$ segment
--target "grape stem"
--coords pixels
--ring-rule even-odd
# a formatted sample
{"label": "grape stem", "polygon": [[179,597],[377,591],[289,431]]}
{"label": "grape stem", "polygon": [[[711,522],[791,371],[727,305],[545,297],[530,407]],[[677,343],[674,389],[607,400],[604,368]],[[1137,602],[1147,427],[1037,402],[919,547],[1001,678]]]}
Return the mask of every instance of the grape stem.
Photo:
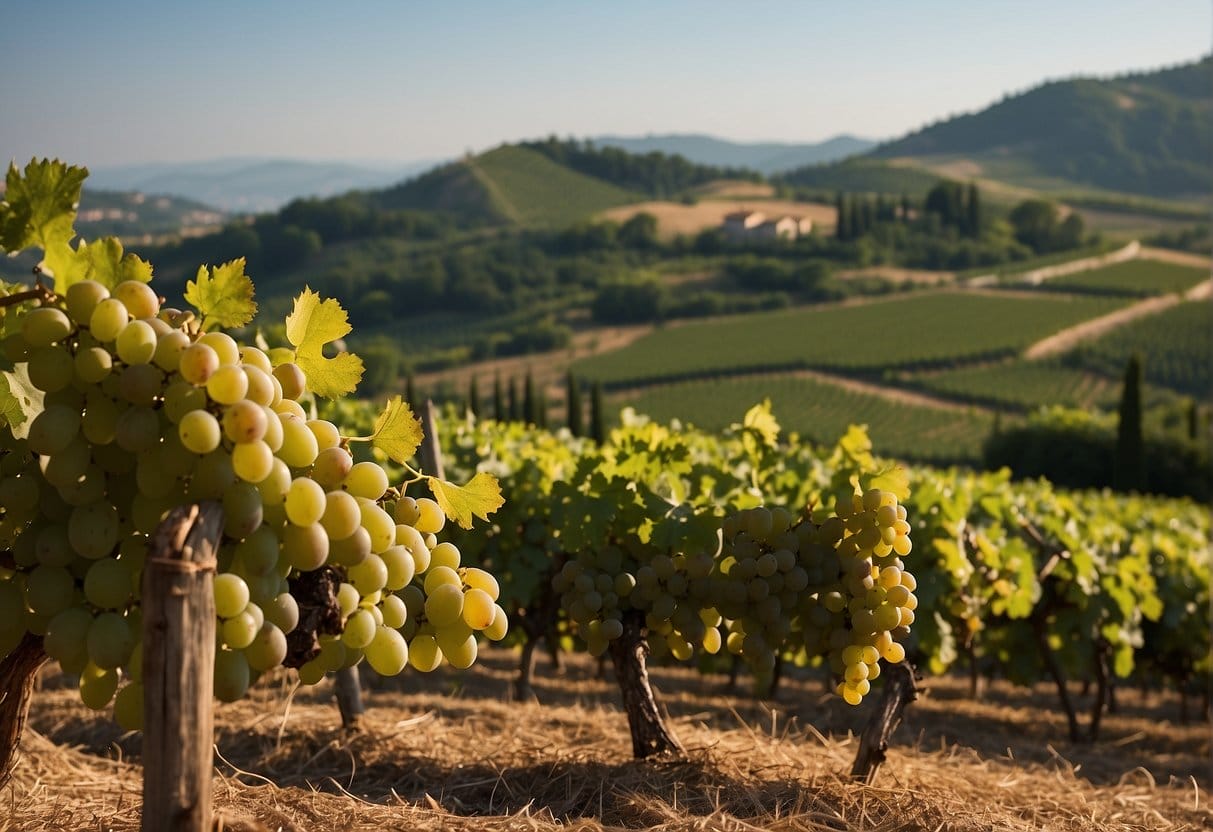
{"label": "grape stem", "polygon": [[34,288],[13,294],[0,298],[0,308],[16,305],[31,300],[39,300],[45,303],[54,300],[56,296],[49,288],[38,282]]}

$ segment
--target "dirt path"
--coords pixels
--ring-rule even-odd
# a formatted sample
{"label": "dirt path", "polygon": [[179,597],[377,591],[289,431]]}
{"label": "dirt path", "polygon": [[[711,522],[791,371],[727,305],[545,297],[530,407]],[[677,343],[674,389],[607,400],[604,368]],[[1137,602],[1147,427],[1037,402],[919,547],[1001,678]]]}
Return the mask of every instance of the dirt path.
{"label": "dirt path", "polygon": [[1142,247],[1139,256],[1143,259],[1155,260],[1182,265],[1210,268],[1212,262],[1209,256],[1169,249],[1150,247]]}
{"label": "dirt path", "polygon": [[[1149,298],[1108,314],[1065,329],[1035,343],[1024,352],[1024,359],[1036,360],[1067,352],[1077,344],[1097,338],[1111,330],[1137,319],[1163,311],[1180,303],[1181,299],[1174,294]],[[1182,300],[1200,300],[1213,296],[1213,278],[1195,286],[1183,295]]]}

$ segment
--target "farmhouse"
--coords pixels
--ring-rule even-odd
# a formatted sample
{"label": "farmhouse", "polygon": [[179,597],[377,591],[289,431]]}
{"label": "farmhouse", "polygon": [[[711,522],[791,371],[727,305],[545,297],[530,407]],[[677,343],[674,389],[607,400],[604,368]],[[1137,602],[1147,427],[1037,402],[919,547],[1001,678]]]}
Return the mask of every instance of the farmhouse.
{"label": "farmhouse", "polygon": [[812,228],[812,219],[786,215],[768,220],[763,212],[751,211],[739,211],[730,213],[725,216],[722,228],[727,239],[736,242],[755,240],[771,240],[780,239],[793,240],[800,236],[808,234]]}

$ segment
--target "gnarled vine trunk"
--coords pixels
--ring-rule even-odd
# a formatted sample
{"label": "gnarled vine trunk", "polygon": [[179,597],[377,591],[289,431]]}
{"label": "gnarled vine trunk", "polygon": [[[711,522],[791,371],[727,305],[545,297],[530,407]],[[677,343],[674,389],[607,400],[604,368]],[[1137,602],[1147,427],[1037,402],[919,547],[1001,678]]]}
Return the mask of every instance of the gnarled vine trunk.
{"label": "gnarled vine trunk", "polygon": [[19,742],[26,723],[37,672],[48,658],[42,648],[42,638],[26,633],[22,640],[0,663],[0,787],[7,783],[16,764]]}
{"label": "gnarled vine trunk", "polygon": [[684,750],[667,726],[655,700],[649,681],[646,663],[648,648],[643,613],[636,610],[624,611],[622,636],[609,643],[609,650],[630,728],[635,758],[640,759],[666,753],[682,755]]}
{"label": "gnarled vine trunk", "polygon": [[886,666],[882,675],[886,679],[880,704],[861,733],[859,749],[851,771],[852,778],[871,785],[879,767],[884,762],[890,739],[902,720],[905,708],[916,699],[918,694],[915,682],[913,666],[904,661]]}

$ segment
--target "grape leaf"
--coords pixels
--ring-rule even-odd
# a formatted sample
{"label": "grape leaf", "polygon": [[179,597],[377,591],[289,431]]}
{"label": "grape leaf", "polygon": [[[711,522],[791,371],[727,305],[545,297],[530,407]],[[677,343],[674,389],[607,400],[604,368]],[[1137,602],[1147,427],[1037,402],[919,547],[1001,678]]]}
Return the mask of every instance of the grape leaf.
{"label": "grape leaf", "polygon": [[342,338],[351,331],[346,312],[335,299],[323,300],[306,286],[303,293],[295,299],[293,310],[286,320],[286,333],[288,341],[296,347],[295,362],[306,376],[309,389],[316,395],[334,398],[354,392],[362,376],[364,363],[353,353],[341,352],[331,359],[324,356],[322,351],[325,344]]}
{"label": "grape leaf", "polygon": [[44,394],[34,386],[29,377],[27,363],[18,364],[12,371],[0,371],[0,420],[9,426],[15,438],[22,439],[28,436],[30,423],[36,415],[42,411]]}
{"label": "grape leaf", "polygon": [[390,399],[384,411],[376,418],[371,438],[373,447],[380,449],[392,460],[403,464],[412,458],[423,439],[422,425],[412,412],[408,404],[404,402],[401,396],[397,395]]}
{"label": "grape leaf", "polygon": [[485,519],[504,504],[499,484],[494,476],[485,472],[479,472],[465,486],[459,486],[442,479],[431,476],[426,479],[435,499],[446,515],[464,529],[471,529],[473,515]]}
{"label": "grape leaf", "polygon": [[200,266],[194,281],[188,282],[184,296],[186,301],[196,308],[201,314],[203,331],[214,327],[235,328],[243,326],[253,319],[257,311],[252,280],[244,273],[245,259],[239,258],[209,269],[205,266]]}
{"label": "grape leaf", "polygon": [[879,472],[870,477],[868,481],[869,488],[874,488],[889,491],[895,494],[902,502],[910,495],[909,478],[908,472],[903,466],[895,465]]}
{"label": "grape leaf", "polygon": [[30,161],[22,175],[14,164],[9,164],[4,201],[0,202],[0,247],[9,252],[17,252],[32,246],[40,246],[43,250],[43,268],[55,276],[55,291],[65,293],[76,254],[69,244],[75,233],[73,228],[82,184],[88,173],[87,169],[44,159]]}
{"label": "grape leaf", "polygon": [[119,238],[107,237],[89,243],[81,242],[75,254],[76,261],[63,278],[69,285],[84,279],[94,280],[111,289],[123,281],[132,280],[149,283],[152,277],[152,266],[133,253],[125,253]]}
{"label": "grape leaf", "polygon": [[764,445],[769,448],[776,447],[780,430],[780,426],[772,412],[770,400],[766,398],[762,403],[754,405],[746,412],[743,422],[744,427],[760,436]]}

